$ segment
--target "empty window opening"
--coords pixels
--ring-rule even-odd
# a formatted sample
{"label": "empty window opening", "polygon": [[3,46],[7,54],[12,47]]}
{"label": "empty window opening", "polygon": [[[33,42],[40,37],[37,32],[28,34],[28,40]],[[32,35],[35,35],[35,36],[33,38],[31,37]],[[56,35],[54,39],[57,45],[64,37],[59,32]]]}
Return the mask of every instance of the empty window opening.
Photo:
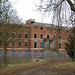
{"label": "empty window opening", "polygon": [[14,48],[15,44],[15,41],[12,41],[12,45]]}
{"label": "empty window opening", "polygon": [[41,27],[41,30],[43,30],[43,27]]}
{"label": "empty window opening", "polygon": [[37,42],[34,42],[34,48],[37,48]]}
{"label": "empty window opening", "polygon": [[19,43],[19,48],[21,45],[21,41],[19,41],[18,45]]}
{"label": "empty window opening", "polygon": [[62,29],[59,29],[59,33],[61,30]]}
{"label": "empty window opening", "polygon": [[37,29],[37,27],[34,27],[34,29]]}
{"label": "empty window opening", "polygon": [[27,34],[25,34],[25,38],[27,38]]}
{"label": "empty window opening", "polygon": [[49,28],[46,29],[49,31]]}
{"label": "empty window opening", "polygon": [[61,36],[59,36],[59,41],[61,38]]}
{"label": "empty window opening", "polygon": [[34,38],[37,38],[37,34],[34,34]]}
{"label": "empty window opening", "polygon": [[19,38],[21,38],[21,33],[18,34]]}
{"label": "empty window opening", "polygon": [[29,28],[25,27],[26,30]]}
{"label": "empty window opening", "polygon": [[49,39],[49,35],[47,35],[47,39]]}
{"label": "empty window opening", "polygon": [[43,34],[39,35],[41,36],[41,39],[43,39]]}
{"label": "empty window opening", "polygon": [[25,47],[27,47],[27,42],[25,40]]}
{"label": "empty window opening", "polygon": [[59,50],[61,47],[61,43],[59,43]]}

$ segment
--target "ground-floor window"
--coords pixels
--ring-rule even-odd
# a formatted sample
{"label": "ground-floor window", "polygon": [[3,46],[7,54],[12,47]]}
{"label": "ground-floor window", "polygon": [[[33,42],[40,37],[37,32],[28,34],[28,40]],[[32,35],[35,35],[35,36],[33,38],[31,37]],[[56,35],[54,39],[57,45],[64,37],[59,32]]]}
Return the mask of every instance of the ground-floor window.
{"label": "ground-floor window", "polygon": [[34,56],[37,56],[37,51],[34,51]]}
{"label": "ground-floor window", "polygon": [[19,51],[18,54],[21,55],[21,51]]}
{"label": "ground-floor window", "polygon": [[61,43],[59,43],[59,50],[61,47]]}
{"label": "ground-floor window", "polygon": [[15,54],[15,51],[12,51],[12,56],[16,55]]}
{"label": "ground-floor window", "polygon": [[25,51],[25,56],[27,56],[27,51]]}
{"label": "ground-floor window", "polygon": [[41,54],[43,54],[43,50],[41,50]]}
{"label": "ground-floor window", "polygon": [[0,55],[2,55],[2,51],[0,49]]}
{"label": "ground-floor window", "polygon": [[7,49],[7,51],[7,57],[9,54]]}
{"label": "ground-floor window", "polygon": [[41,46],[42,49],[43,47],[43,42],[40,42]]}

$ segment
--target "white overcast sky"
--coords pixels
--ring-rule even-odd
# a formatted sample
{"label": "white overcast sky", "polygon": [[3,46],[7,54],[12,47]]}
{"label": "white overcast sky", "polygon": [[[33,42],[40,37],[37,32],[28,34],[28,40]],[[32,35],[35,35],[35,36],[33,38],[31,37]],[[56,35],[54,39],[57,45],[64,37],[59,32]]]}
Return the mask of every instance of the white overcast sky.
{"label": "white overcast sky", "polygon": [[[19,16],[25,21],[29,19],[35,19],[36,22],[39,22],[50,23],[50,18],[46,17],[42,20],[41,16],[42,18],[41,14],[40,16],[41,13],[37,11],[32,10],[35,9],[36,9],[35,6],[35,4],[39,4],[39,1],[41,0],[9,0],[12,2],[13,6],[17,11]],[[14,3],[14,4],[13,5],[13,3]]]}
{"label": "white overcast sky", "polygon": [[[36,22],[51,23],[52,23],[51,20],[52,22],[52,13],[50,13],[51,16],[48,16],[46,13],[47,16],[44,17],[44,19],[40,12],[36,11],[33,10],[36,10],[35,4],[39,5],[40,0],[9,0],[12,2],[14,9],[16,9],[18,13],[19,17],[20,17],[24,20],[22,21],[25,21],[29,19],[35,19]],[[73,1],[74,0],[72,0],[72,1]]]}

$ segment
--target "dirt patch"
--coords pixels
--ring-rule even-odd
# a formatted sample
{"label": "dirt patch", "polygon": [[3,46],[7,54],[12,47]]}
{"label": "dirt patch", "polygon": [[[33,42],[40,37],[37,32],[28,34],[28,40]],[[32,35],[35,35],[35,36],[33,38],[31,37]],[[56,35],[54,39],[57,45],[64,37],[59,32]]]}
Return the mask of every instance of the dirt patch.
{"label": "dirt patch", "polygon": [[62,60],[49,60],[51,61],[47,61],[49,62],[38,67],[33,68],[28,70],[18,71],[20,72],[15,73],[15,75],[75,75],[75,62],[66,61]]}
{"label": "dirt patch", "polygon": [[[23,64],[19,66],[15,66],[15,69],[13,66],[12,69],[7,70],[6,68],[6,70],[4,69],[3,71],[5,70],[5,73],[7,72],[7,74],[8,75],[75,75],[75,62],[73,62],[67,59],[45,59],[45,61],[38,62],[40,61],[32,63],[31,63],[24,65]],[[6,75],[6,74],[4,74],[4,72],[3,75]],[[1,73],[0,75],[2,75]],[[13,74],[13,72],[14,72],[14,73]]]}

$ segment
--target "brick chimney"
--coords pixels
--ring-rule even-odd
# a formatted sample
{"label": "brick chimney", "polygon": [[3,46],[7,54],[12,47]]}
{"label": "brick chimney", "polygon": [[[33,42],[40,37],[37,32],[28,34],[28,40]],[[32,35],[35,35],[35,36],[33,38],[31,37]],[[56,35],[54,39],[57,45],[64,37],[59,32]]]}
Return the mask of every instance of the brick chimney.
{"label": "brick chimney", "polygon": [[34,23],[35,21],[35,19],[30,19],[26,21],[26,24]]}

